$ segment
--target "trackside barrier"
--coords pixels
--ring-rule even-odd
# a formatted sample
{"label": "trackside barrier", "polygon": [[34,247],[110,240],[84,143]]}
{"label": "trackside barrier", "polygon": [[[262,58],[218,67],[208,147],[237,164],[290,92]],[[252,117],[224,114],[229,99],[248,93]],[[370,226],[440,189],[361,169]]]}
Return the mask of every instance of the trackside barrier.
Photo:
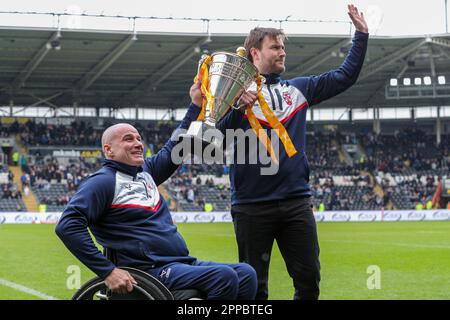
{"label": "trackside barrier", "polygon": [[[333,211],[317,212],[314,214],[317,222],[345,222],[349,221],[354,222],[389,221],[441,221],[450,220],[450,210],[393,210],[389,211]],[[0,212],[0,224],[56,224],[61,216],[61,212],[49,212],[45,213],[33,212]],[[230,212],[173,212],[172,216],[174,223],[202,223],[231,222],[232,220]]]}

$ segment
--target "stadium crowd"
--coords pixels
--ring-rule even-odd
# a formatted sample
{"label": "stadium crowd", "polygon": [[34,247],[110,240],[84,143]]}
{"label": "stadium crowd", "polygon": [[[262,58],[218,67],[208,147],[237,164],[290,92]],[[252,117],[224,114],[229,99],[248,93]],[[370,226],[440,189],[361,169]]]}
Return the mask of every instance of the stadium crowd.
{"label": "stadium crowd", "polygon": [[[372,133],[359,134],[342,132],[334,129],[308,132],[308,146],[306,151],[311,172],[310,183],[314,198],[313,202],[316,210],[343,210],[378,209],[382,207],[405,209],[414,208],[419,203],[425,206],[433,196],[438,180],[450,172],[450,137],[443,136],[440,144],[436,144],[436,137],[414,127],[398,130],[392,135],[376,135]],[[13,183],[2,184],[2,198],[10,198],[21,197],[23,192],[34,192],[38,194],[38,202],[62,208],[77,189],[82,180],[101,166],[100,159],[80,157],[62,161],[52,156],[38,155],[25,160],[22,154],[20,162],[23,171],[21,190]],[[181,166],[165,185],[174,201],[179,204],[178,210],[207,210],[215,209],[228,210],[230,201],[229,183],[222,177],[227,177],[229,169],[227,165],[190,164]],[[88,122],[82,121],[74,122],[70,125],[52,125],[29,121],[25,123],[15,122],[8,126],[1,126],[0,137],[19,135],[21,143],[26,147],[53,146],[100,147],[103,128],[96,128]],[[153,154],[159,150],[170,137],[177,123],[173,121],[147,121],[145,125],[140,122],[132,123],[140,132],[149,149],[147,155]],[[342,145],[353,145],[358,147],[360,151],[357,155],[346,155]],[[52,191],[52,185],[63,186]],[[379,186],[382,192],[375,192],[375,186]],[[104,123],[108,126],[113,123]]]}

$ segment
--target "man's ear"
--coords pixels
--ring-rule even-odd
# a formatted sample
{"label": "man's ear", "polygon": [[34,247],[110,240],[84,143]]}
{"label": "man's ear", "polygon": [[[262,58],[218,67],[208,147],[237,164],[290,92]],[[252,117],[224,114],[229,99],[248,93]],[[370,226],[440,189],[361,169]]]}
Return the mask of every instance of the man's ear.
{"label": "man's ear", "polygon": [[111,145],[107,144],[106,143],[103,147],[103,151],[105,155],[106,158],[111,158],[111,157],[113,154],[111,147]]}
{"label": "man's ear", "polygon": [[259,50],[256,48],[252,47],[250,50],[250,55],[252,56],[253,62],[257,61],[257,58],[259,61]]}

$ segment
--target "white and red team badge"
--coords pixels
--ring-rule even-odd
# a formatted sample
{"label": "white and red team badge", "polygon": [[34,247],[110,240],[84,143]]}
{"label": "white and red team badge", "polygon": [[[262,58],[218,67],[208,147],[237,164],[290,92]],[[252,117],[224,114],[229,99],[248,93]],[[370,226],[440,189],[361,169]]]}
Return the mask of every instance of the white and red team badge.
{"label": "white and red team badge", "polygon": [[293,102],[292,103],[292,99],[289,93],[290,92],[283,92],[283,98],[286,103],[290,106],[292,106]]}

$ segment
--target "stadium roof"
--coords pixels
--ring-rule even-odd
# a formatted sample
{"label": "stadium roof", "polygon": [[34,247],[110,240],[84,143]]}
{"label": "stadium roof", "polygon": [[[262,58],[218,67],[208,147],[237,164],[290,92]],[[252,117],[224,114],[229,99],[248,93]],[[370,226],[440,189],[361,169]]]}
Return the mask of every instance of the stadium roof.
{"label": "stadium roof", "polygon": [[[246,35],[225,34],[141,33],[94,31],[2,27],[0,31],[0,105],[32,106],[42,105],[54,107],[71,106],[75,103],[79,106],[102,107],[124,107],[185,108],[189,101],[188,91],[196,71],[199,58],[203,51],[233,51],[242,44]],[[450,35],[430,36],[390,37],[371,37],[365,63],[357,84],[344,93],[321,104],[328,107],[360,108],[370,106],[410,106],[449,105],[450,85],[414,86],[414,77],[445,75],[448,83],[450,79]],[[350,36],[288,35],[285,78],[301,75],[319,74],[340,66],[350,45]],[[395,99],[386,99],[390,78],[411,77],[413,85],[406,87]]]}

